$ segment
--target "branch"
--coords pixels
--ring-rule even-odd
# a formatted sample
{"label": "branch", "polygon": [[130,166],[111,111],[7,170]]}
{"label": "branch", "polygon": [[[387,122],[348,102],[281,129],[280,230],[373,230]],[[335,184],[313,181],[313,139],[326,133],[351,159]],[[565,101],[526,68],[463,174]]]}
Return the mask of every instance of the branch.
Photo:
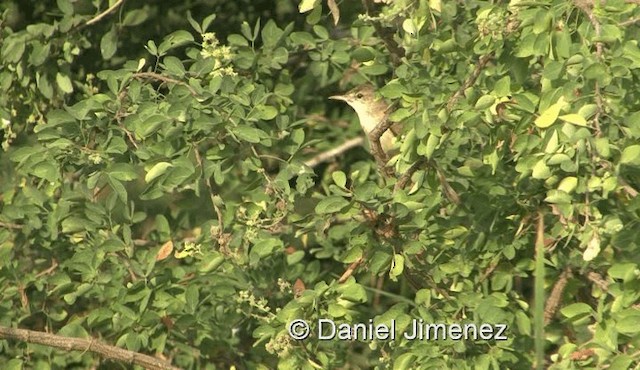
{"label": "branch", "polygon": [[382,148],[380,141],[381,136],[394,124],[388,119],[387,115],[373,130],[368,133],[371,148],[371,152],[375,159],[382,174],[390,177],[394,175],[394,171],[386,166],[389,159],[386,153]]}
{"label": "branch", "polygon": [[[382,40],[390,54],[393,64],[397,66],[401,64],[401,60],[405,55],[405,51],[393,38],[393,33],[390,32],[389,29],[384,28],[377,22],[373,20],[372,24],[378,36]],[[361,0],[367,16],[372,17],[373,9],[372,5],[371,0]]]}
{"label": "branch", "polygon": [[358,266],[364,262],[364,258],[363,257],[359,257],[358,259],[351,264],[338,280],[338,283],[342,284],[346,282],[351,275],[352,277],[352,275],[358,267]]}
{"label": "branch", "polygon": [[[592,11],[592,2],[585,1],[574,0],[574,4],[586,14],[595,31],[596,37],[600,37],[602,32],[600,23]],[[602,97],[600,84],[596,80],[594,88],[594,92],[596,100],[596,104],[598,108],[594,118],[595,133],[597,137],[602,135],[599,122],[599,117],[604,111],[604,102]],[[595,44],[596,46],[596,56],[598,60],[602,60],[604,44],[598,40]]]}
{"label": "branch", "polygon": [[[636,23],[640,22],[640,17],[635,17],[619,23],[620,28],[621,27],[624,27],[632,25]],[[639,0],[639,4],[640,4],[640,0]]]}
{"label": "branch", "polygon": [[215,193],[212,185],[210,179],[210,177],[206,176],[204,163],[197,147],[194,147],[194,151],[195,155],[198,165],[202,170],[202,175],[205,181],[205,185],[207,186],[212,204],[218,220],[218,228],[216,237],[220,238],[222,236],[224,229],[224,222],[222,213],[221,208],[217,206],[215,198],[217,194]]}
{"label": "branch", "polygon": [[476,65],[475,69],[472,73],[454,95],[448,100],[447,105],[447,111],[451,111],[453,107],[464,94],[464,91],[473,85],[490,59],[494,56],[490,53],[491,54],[486,54],[481,57]]}
{"label": "branch", "polygon": [[591,271],[587,275],[587,279],[599,287],[602,291],[607,292],[609,291],[609,284],[599,273]]}
{"label": "branch", "polygon": [[150,79],[157,80],[167,83],[171,83],[184,86],[189,90],[192,96],[196,96],[198,95],[194,88],[182,81],[170,78],[154,72],[139,72],[132,75],[133,78],[141,79],[146,78]]}
{"label": "branch", "polygon": [[562,294],[568,282],[569,277],[572,275],[571,269],[568,266],[561,274],[556,282],[553,287],[546,304],[544,311],[544,324],[548,325],[552,318],[555,314],[560,304]]}
{"label": "branch", "polygon": [[0,227],[5,227],[3,228],[18,230],[23,228],[25,226],[18,224],[12,223],[0,222]]}
{"label": "branch", "polygon": [[421,158],[414,163],[413,163],[407,171],[402,174],[396,183],[394,187],[394,192],[399,191],[397,190],[404,189],[408,185],[414,173],[423,165],[427,163],[427,161],[425,158]]}
{"label": "branch", "polygon": [[0,326],[0,339],[10,339],[22,341],[28,343],[33,343],[61,349],[68,351],[75,351],[92,352],[97,354],[106,359],[113,360],[136,365],[141,366],[147,369],[172,370],[179,370],[179,368],[173,366],[169,363],[160,359],[147,355],[130,351],[120,348],[102,343],[92,338],[86,339],[66,337],[37,331],[11,328]]}
{"label": "branch", "polygon": [[310,168],[314,168],[322,163],[330,160],[355,147],[364,144],[364,137],[357,137],[352,139],[351,139],[336,147],[327,151],[320,153],[308,160],[303,163]]}
{"label": "branch", "polygon": [[119,0],[110,7],[104,11],[88,21],[83,25],[88,26],[89,26],[94,24],[100,21],[104,18],[109,14],[115,10],[121,5],[123,4],[125,0]]}

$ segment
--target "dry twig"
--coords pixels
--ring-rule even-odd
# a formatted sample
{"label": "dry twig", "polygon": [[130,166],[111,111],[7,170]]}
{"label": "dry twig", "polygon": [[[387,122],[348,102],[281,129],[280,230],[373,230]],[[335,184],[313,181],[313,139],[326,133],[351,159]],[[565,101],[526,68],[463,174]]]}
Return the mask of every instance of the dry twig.
{"label": "dry twig", "polygon": [[36,331],[4,327],[0,326],[0,339],[10,339],[22,341],[28,343],[33,343],[61,349],[68,351],[74,351],[93,352],[107,359],[123,362],[129,364],[134,364],[149,369],[174,370],[179,370],[179,368],[173,366],[169,363],[160,359],[147,355],[130,351],[120,348],[102,343],[92,338],[88,339],[65,337],[58,335]]}
{"label": "dry twig", "polygon": [[364,143],[364,137],[357,137],[352,139],[351,139],[336,147],[327,151],[321,153],[304,162],[305,165],[311,168],[315,168],[320,164],[324,162],[329,161],[338,156],[351,149],[355,147],[360,146]]}

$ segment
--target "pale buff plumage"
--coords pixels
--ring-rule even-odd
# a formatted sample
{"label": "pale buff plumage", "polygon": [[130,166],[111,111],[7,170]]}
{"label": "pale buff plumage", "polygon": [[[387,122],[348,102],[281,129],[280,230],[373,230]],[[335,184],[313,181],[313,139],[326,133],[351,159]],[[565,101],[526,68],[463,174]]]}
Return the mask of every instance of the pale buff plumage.
{"label": "pale buff plumage", "polygon": [[[381,97],[377,96],[374,87],[368,83],[357,87],[342,95],[331,96],[330,99],[339,100],[346,102],[354,109],[358,116],[360,124],[363,130],[368,135],[381,122],[389,115],[389,104]],[[380,143],[384,152],[389,152],[393,146],[393,142],[396,136],[399,132],[397,125],[392,127],[384,133],[380,139]]]}

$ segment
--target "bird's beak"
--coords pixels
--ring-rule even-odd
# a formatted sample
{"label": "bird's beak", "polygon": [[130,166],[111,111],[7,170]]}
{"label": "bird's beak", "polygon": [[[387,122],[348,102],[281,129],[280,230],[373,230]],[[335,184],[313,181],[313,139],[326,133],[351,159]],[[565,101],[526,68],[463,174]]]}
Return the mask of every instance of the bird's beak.
{"label": "bird's beak", "polygon": [[347,99],[345,95],[332,95],[334,96],[330,96],[329,99],[336,100],[347,101]]}

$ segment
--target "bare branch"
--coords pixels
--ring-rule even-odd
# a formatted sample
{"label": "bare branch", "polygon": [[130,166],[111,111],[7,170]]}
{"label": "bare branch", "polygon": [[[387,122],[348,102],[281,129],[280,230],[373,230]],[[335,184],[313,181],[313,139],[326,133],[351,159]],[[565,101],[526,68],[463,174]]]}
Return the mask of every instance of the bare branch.
{"label": "bare branch", "polygon": [[221,237],[224,230],[223,216],[220,207],[217,206],[215,197],[217,196],[214,191],[209,177],[205,176],[205,168],[203,163],[202,158],[197,148],[194,148],[194,151],[198,165],[202,170],[203,177],[206,185],[209,191],[211,201],[218,219],[218,235],[215,237]]}
{"label": "bare branch", "polygon": [[115,10],[124,3],[125,0],[119,0],[110,7],[104,11],[88,21],[83,25],[88,26],[89,26],[94,24],[100,21]]}
{"label": "bare branch", "polygon": [[[596,37],[600,37],[602,32],[602,28],[592,9],[593,5],[591,1],[578,0],[574,0],[574,4],[584,12],[587,16],[595,31]],[[600,84],[596,80],[594,88],[594,93],[598,109],[593,119],[596,136],[601,136],[602,132],[601,131],[599,119],[604,111],[604,100],[602,96]],[[595,44],[596,46],[596,56],[598,60],[602,60],[603,56],[604,44],[598,40]]]}
{"label": "bare branch", "polygon": [[491,58],[492,60],[493,54],[486,54],[481,57],[475,67],[472,73],[453,96],[449,100],[447,103],[447,111],[451,111],[453,107],[464,94],[464,91],[473,85],[477,79],[488,62]]}
{"label": "bare branch", "polygon": [[16,230],[21,229],[25,226],[22,225],[13,223],[0,222],[0,227],[6,228],[8,229],[12,229]]}
{"label": "bare branch", "polygon": [[29,330],[4,327],[0,326],[0,339],[11,339],[31,343],[39,344],[61,349],[68,351],[79,351],[96,353],[106,359],[118,361],[128,364],[134,364],[148,369],[171,370],[179,370],[179,368],[173,366],[169,363],[160,359],[147,355],[130,351],[103,343],[92,338],[88,339],[75,338]]}
{"label": "bare branch", "polygon": [[360,146],[364,143],[364,137],[357,137],[347,141],[336,147],[327,151],[320,153],[308,160],[303,163],[310,168],[315,168],[320,164],[327,161],[331,160],[336,157],[351,149],[355,147]]}
{"label": "bare branch", "polygon": [[404,188],[408,185],[414,173],[423,165],[427,163],[426,159],[421,158],[410,166],[410,168],[400,176],[394,187],[394,192]]}
{"label": "bare branch", "polygon": [[546,303],[544,311],[544,321],[545,325],[549,323],[555,314],[561,302],[562,294],[568,282],[569,278],[572,274],[571,270],[568,266],[560,275],[558,279],[554,285],[552,290]]}
{"label": "bare branch", "polygon": [[[632,25],[636,23],[640,22],[640,17],[635,17],[619,23],[620,28],[621,27],[624,27]],[[638,0],[639,5],[640,4],[640,0]]]}
{"label": "bare branch", "polygon": [[133,78],[143,79],[144,78],[162,81],[162,82],[175,84],[184,86],[190,91],[191,95],[196,96],[198,95],[196,91],[189,85],[185,82],[170,78],[154,72],[140,72],[133,74]]}
{"label": "bare branch", "polygon": [[[405,51],[393,38],[394,33],[387,29],[382,27],[379,23],[374,21],[372,24],[378,36],[382,40],[390,54],[393,64],[397,66],[401,64],[401,60],[405,55]],[[376,16],[374,15],[373,6],[371,0],[361,0],[366,14],[371,17]]]}
{"label": "bare branch", "polygon": [[394,123],[389,120],[387,116],[368,134],[370,145],[371,152],[375,159],[382,174],[390,177],[394,175],[394,171],[390,168],[386,167],[389,158],[386,153],[382,148],[380,141],[380,139],[382,136]]}
{"label": "bare branch", "polygon": [[353,274],[360,264],[363,263],[364,259],[363,257],[359,257],[357,260],[352,263],[342,275],[339,279],[338,282],[341,284],[345,283],[349,277]]}

